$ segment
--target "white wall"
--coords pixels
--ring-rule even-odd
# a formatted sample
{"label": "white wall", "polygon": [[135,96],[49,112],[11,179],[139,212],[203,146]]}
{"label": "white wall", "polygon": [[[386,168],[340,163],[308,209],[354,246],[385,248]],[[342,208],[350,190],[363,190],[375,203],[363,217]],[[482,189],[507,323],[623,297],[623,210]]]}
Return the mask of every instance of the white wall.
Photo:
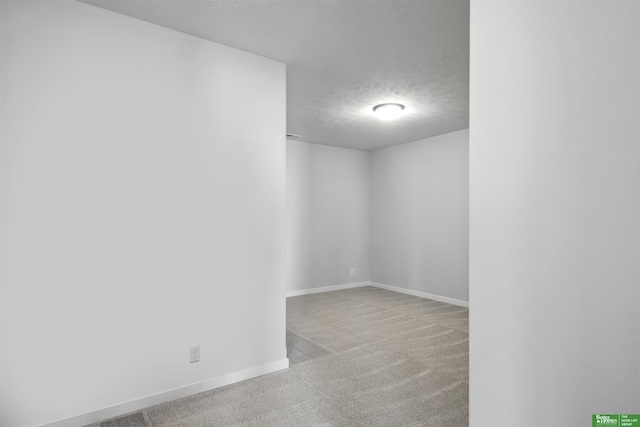
{"label": "white wall", "polygon": [[640,110],[640,3],[636,1],[552,2],[472,1],[471,9],[470,210],[470,425],[537,426],[543,420],[550,425],[589,425],[593,413],[638,413],[640,398]]}
{"label": "white wall", "polygon": [[469,144],[469,130],[465,130],[371,152],[371,281],[379,283],[468,302],[468,211],[469,179],[468,166]]}
{"label": "white wall", "polygon": [[[2,4],[2,419],[2,426],[33,426],[257,366],[285,362],[285,65],[69,0],[6,1]],[[201,363],[188,364],[188,349],[194,345],[201,345]]]}
{"label": "white wall", "polygon": [[[295,140],[287,140],[287,292],[321,287],[369,281],[369,152],[327,146]],[[355,267],[355,276],[349,273]]]}

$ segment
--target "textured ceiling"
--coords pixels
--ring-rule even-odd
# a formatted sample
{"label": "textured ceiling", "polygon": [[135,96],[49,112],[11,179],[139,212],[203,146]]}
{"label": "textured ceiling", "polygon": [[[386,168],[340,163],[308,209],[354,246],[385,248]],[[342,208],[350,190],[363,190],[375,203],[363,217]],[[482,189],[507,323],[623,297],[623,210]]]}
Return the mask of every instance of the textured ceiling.
{"label": "textured ceiling", "polygon": [[[301,135],[304,141],[364,150],[373,150],[467,128],[469,96],[469,0],[79,0],[86,3],[287,63],[287,132]],[[405,116],[393,122],[381,122],[373,115],[372,106],[383,102],[398,102],[406,105]]]}

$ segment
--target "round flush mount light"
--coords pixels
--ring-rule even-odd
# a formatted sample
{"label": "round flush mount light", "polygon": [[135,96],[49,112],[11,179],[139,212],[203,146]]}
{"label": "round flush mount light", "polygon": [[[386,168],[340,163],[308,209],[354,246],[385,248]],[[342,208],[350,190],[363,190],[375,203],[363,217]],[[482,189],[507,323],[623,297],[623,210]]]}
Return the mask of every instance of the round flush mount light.
{"label": "round flush mount light", "polygon": [[402,113],[405,107],[404,105],[397,103],[383,103],[385,104],[380,104],[373,107],[373,111],[377,114],[375,115],[382,120],[393,120],[399,117]]}

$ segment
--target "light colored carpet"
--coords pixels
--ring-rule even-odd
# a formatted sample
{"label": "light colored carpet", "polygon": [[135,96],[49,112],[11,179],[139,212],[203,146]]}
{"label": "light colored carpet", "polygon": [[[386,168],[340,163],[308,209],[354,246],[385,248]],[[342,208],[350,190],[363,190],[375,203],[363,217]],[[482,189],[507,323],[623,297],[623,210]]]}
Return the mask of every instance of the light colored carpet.
{"label": "light colored carpet", "polygon": [[91,427],[160,427],[255,426],[468,426],[468,309],[371,287],[364,287],[345,290],[287,298],[287,344],[291,365],[289,369],[160,405],[132,414],[96,424]]}

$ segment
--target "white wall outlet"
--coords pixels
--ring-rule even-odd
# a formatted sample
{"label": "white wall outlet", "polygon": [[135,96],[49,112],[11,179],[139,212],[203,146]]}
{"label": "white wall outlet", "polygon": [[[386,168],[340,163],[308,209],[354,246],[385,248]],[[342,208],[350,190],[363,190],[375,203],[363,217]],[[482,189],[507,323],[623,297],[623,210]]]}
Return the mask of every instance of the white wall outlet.
{"label": "white wall outlet", "polygon": [[355,268],[351,268],[350,273],[351,276],[355,276],[356,274],[356,270]]}
{"label": "white wall outlet", "polygon": [[200,360],[200,346],[190,347],[190,363],[199,362]]}

